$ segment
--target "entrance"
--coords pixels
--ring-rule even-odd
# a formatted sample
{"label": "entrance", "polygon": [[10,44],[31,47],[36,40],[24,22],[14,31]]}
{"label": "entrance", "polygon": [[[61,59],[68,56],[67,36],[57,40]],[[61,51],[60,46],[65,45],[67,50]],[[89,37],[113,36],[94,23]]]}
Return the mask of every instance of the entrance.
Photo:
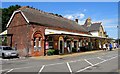
{"label": "entrance", "polygon": [[63,45],[62,46],[63,42],[64,41],[60,41],[60,53],[64,52],[62,51]]}
{"label": "entrance", "polygon": [[42,49],[42,36],[40,31],[36,31],[33,36],[34,40],[33,38],[33,48],[34,48],[32,52],[33,55],[35,56],[39,56]]}
{"label": "entrance", "polygon": [[77,48],[77,41],[74,41],[74,48]]}
{"label": "entrance", "polygon": [[69,54],[71,51],[71,47],[72,49],[71,45],[71,41],[67,41],[67,47]]}
{"label": "entrance", "polygon": [[59,38],[59,52],[60,54],[64,53],[64,44],[63,37],[61,35]]}

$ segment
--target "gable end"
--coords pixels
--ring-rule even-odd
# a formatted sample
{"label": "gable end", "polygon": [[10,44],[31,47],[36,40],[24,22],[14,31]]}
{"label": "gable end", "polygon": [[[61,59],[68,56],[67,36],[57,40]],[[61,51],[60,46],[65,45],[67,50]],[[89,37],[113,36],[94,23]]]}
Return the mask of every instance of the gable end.
{"label": "gable end", "polygon": [[17,10],[19,11],[14,11],[9,21],[8,22],[6,27],[8,28],[11,22],[15,15],[15,14],[20,12],[27,23],[29,23],[29,21],[21,10]]}

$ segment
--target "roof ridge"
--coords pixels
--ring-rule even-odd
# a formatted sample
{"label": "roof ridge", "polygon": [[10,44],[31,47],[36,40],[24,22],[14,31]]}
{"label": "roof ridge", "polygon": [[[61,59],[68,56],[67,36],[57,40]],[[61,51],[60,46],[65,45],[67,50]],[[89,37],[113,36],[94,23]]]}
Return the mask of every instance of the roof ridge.
{"label": "roof ridge", "polygon": [[57,15],[59,16],[55,15],[58,13],[55,14],[56,13],[49,13],[36,8],[28,6],[23,6],[17,10],[22,10],[28,8],[41,12],[42,14],[46,14],[54,17],[57,18],[65,19],[67,21],[76,22],[73,20],[69,19],[62,16],[61,18],[59,14]]}
{"label": "roof ridge", "polygon": [[23,6],[21,7],[17,10],[22,10],[26,8],[29,8],[29,6]]}
{"label": "roof ridge", "polygon": [[93,22],[95,23],[91,23],[94,24],[101,24],[103,22]]}

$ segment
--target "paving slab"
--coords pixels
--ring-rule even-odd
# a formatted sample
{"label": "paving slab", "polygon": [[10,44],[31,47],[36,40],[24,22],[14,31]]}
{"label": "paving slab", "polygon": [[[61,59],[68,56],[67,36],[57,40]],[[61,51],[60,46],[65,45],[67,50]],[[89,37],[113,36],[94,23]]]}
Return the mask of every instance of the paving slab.
{"label": "paving slab", "polygon": [[90,66],[88,63],[83,60],[82,61],[72,62],[69,63],[73,73],[75,72],[88,66]]}
{"label": "paving slab", "polygon": [[20,68],[15,69],[12,71],[10,72],[39,72],[39,71],[42,66],[37,66],[39,67],[32,67]]}
{"label": "paving slab", "polygon": [[103,58],[100,59],[96,58],[92,59],[85,59],[88,61],[93,64],[93,65],[102,61],[104,60],[100,60]]}
{"label": "paving slab", "polygon": [[49,66],[45,66],[43,70],[41,71],[44,72],[69,72],[69,70],[66,63],[62,64],[58,64]]}
{"label": "paving slab", "polygon": [[87,69],[82,72],[117,72],[118,70],[118,58],[116,58],[111,60],[110,60],[95,66]]}

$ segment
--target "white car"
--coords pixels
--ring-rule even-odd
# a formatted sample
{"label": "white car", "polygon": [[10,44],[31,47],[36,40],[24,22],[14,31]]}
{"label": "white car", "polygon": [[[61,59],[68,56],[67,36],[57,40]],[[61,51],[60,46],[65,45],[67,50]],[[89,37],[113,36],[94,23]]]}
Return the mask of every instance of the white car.
{"label": "white car", "polygon": [[14,49],[8,46],[0,46],[0,57],[4,58],[11,57],[18,57],[18,52]]}

